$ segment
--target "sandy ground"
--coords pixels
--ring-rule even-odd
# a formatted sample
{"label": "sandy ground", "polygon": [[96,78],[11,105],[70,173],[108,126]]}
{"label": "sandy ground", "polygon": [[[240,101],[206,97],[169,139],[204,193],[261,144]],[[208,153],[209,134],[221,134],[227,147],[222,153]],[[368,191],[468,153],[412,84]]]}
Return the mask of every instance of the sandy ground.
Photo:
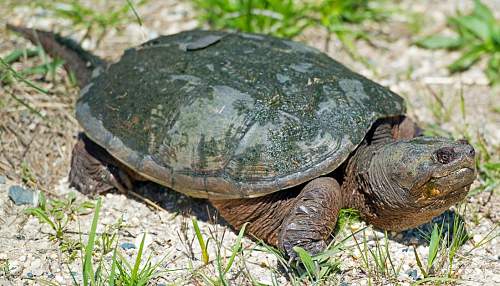
{"label": "sandy ground", "polygon": [[[14,206],[7,196],[8,187],[22,182],[53,197],[60,197],[70,191],[66,181],[71,150],[79,129],[73,113],[73,106],[78,90],[70,84],[63,70],[59,69],[54,78],[35,76],[28,78],[51,92],[43,95],[21,84],[0,86],[0,174],[6,178],[6,183],[0,185],[0,262],[8,266],[6,271],[0,269],[0,285],[37,285],[41,279],[56,281],[62,285],[71,284],[69,268],[79,276],[80,268],[78,261],[67,264],[65,254],[48,237],[49,229],[23,213],[24,207]],[[484,62],[463,73],[450,75],[445,67],[460,55],[456,52],[432,51],[421,49],[412,45],[416,37],[437,32],[447,32],[445,21],[457,8],[464,9],[472,6],[472,1],[401,1],[389,23],[371,25],[367,27],[372,35],[372,42],[357,41],[358,52],[369,60],[370,68],[352,59],[335,39],[328,42],[328,54],[358,72],[390,88],[408,99],[409,113],[426,127],[451,134],[456,137],[469,136],[473,142],[484,140],[487,150],[479,150],[483,157],[487,153],[498,163],[500,144],[500,89],[489,87],[482,71]],[[119,194],[109,194],[105,196],[99,232],[122,217],[124,226],[120,229],[120,242],[131,242],[138,246],[143,233],[147,232],[148,250],[157,260],[165,255],[164,269],[170,269],[154,282],[179,285],[204,284],[200,273],[215,277],[215,244],[210,245],[212,262],[205,267],[200,260],[200,252],[191,224],[190,215],[197,217],[203,234],[217,236],[223,243],[223,257],[228,256],[237,235],[220,219],[214,218],[215,211],[202,200],[194,200],[167,190],[157,190],[153,187],[138,192],[154,201],[165,210],[161,211],[152,208],[142,200]],[[500,201],[497,190],[490,190],[468,198],[466,216],[467,230],[472,239],[462,247],[454,266],[454,272],[463,285],[500,285],[500,240],[496,238],[476,250],[472,247],[492,230],[498,232]],[[144,23],[141,27],[133,20],[108,33],[97,48],[95,39],[83,41],[83,46],[108,60],[116,60],[124,49],[161,34],[170,34],[198,26],[192,6],[172,0],[156,1],[150,0],[148,5],[137,7]],[[279,267],[275,256],[264,251],[253,241],[245,238],[243,257],[239,257],[229,276],[233,285],[252,284],[252,279],[272,285],[274,276],[279,285],[291,283],[287,273]],[[416,244],[418,253],[425,259],[428,246],[417,240],[416,230],[400,234],[390,234],[389,247],[395,261],[402,263],[400,274],[392,283],[411,284],[422,275],[416,264],[412,245]],[[82,33],[74,33],[68,23],[50,18],[42,11],[23,6],[13,9],[7,5],[0,7],[0,13],[10,16],[0,20],[2,27],[6,22],[60,32],[76,39],[83,37]],[[345,250],[337,255],[341,263],[339,273],[330,276],[325,284],[364,285],[368,283],[367,272],[361,262],[362,258],[352,239]],[[0,56],[4,56],[16,48],[33,47],[24,40],[1,29]],[[297,39],[324,50],[326,37],[323,31],[313,28]],[[88,230],[92,215],[85,215],[69,227],[77,239],[78,229]],[[42,63],[38,58],[13,64],[14,70]],[[368,228],[366,234],[372,246],[376,234],[380,237],[381,233]],[[14,99],[12,94],[40,112],[42,118]],[[415,17],[422,24],[417,33],[413,32]],[[491,7],[500,8],[500,1],[485,1]],[[361,228],[364,223],[355,223],[347,232]],[[138,249],[123,250],[132,258]],[[461,95],[464,100],[465,111],[460,108]],[[379,278],[374,284],[388,283]]]}

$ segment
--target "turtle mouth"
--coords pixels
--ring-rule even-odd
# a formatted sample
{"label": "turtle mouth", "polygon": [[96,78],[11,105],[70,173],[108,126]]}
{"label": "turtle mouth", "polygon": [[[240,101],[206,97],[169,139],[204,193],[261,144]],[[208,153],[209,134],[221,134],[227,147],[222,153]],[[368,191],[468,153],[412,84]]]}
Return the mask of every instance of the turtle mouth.
{"label": "turtle mouth", "polygon": [[476,172],[474,168],[464,167],[447,174],[447,175],[432,178],[429,183],[429,189],[430,195],[436,197],[447,198],[456,196],[463,193],[467,193],[469,187],[476,178]]}

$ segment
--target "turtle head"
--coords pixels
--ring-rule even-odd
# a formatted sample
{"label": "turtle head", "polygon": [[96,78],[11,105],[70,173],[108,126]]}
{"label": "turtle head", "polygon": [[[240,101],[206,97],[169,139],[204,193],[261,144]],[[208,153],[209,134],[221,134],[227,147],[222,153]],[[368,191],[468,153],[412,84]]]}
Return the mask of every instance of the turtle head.
{"label": "turtle head", "polygon": [[430,220],[464,198],[476,177],[474,148],[464,140],[455,141],[443,138],[433,137],[417,137],[412,139],[395,141],[382,146],[377,150],[371,159],[367,172],[369,184],[367,194],[370,198],[370,207],[375,214],[372,223],[377,226],[388,229],[401,230],[417,226]]}

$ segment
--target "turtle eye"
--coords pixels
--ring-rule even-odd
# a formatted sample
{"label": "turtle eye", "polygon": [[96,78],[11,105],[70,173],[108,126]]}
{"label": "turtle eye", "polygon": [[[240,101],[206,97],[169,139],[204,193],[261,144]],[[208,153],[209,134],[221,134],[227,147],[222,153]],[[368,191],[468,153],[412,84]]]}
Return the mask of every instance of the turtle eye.
{"label": "turtle eye", "polygon": [[447,164],[454,160],[455,156],[455,152],[454,152],[453,148],[448,147],[444,147],[439,149],[436,151],[436,157],[438,162],[442,164]]}

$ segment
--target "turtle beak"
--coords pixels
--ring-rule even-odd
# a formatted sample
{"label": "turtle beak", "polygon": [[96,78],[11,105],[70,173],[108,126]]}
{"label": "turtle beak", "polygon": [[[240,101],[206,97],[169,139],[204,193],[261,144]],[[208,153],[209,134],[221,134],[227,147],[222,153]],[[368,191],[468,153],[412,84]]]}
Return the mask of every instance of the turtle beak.
{"label": "turtle beak", "polygon": [[473,147],[465,140],[458,140],[452,144],[445,146],[441,147],[434,152],[435,161],[437,161],[440,165],[434,173],[433,176],[435,178],[443,177],[449,175],[449,174],[462,168],[466,168],[471,169],[475,172],[475,151]]}
{"label": "turtle beak", "polygon": [[458,140],[451,146],[440,147],[434,154],[437,162],[441,165],[434,173],[427,187],[427,196],[430,197],[446,198],[459,197],[463,197],[467,192],[469,187],[476,178],[475,157],[475,149],[465,140]]}

